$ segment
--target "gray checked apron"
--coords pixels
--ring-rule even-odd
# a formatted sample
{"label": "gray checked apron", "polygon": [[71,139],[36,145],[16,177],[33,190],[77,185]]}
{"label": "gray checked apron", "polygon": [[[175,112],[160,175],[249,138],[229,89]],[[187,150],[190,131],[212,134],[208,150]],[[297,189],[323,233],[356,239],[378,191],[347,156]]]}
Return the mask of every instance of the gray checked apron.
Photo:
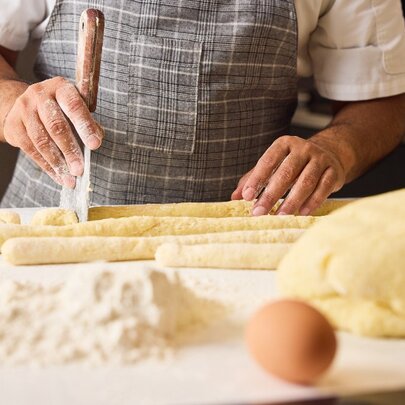
{"label": "gray checked apron", "polygon": [[[78,23],[81,12],[88,7],[98,6],[105,14],[106,24],[97,112],[94,116],[106,130],[102,148],[92,153],[91,176],[92,189],[91,204],[126,204],[191,201],[228,201],[240,177],[251,169],[276,137],[286,133],[296,105],[297,71],[297,32],[294,0],[122,0],[100,1],[58,0],[46,31],[36,63],[36,72],[41,80],[61,75],[74,81]],[[21,153],[14,176],[1,206],[58,206],[60,187]]]}

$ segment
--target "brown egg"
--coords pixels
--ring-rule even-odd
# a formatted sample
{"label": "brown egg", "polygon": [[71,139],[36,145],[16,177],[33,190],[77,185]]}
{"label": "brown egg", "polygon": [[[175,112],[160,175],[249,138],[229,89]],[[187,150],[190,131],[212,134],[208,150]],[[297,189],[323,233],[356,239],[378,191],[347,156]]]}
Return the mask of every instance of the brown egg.
{"label": "brown egg", "polygon": [[264,369],[276,376],[292,382],[307,384],[312,382],[324,372],[331,364],[335,354],[337,345],[336,338],[332,327],[324,316],[311,306],[301,301],[293,300],[280,300],[265,305],[255,313],[247,325],[246,334],[247,344],[252,355]]}

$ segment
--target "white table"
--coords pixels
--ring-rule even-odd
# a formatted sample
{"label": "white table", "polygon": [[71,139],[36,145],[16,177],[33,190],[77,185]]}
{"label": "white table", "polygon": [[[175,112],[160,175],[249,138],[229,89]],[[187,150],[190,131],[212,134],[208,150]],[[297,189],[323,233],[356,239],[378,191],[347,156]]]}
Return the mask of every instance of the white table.
{"label": "white table", "polygon": [[[305,387],[286,383],[270,376],[261,370],[249,356],[243,342],[243,324],[252,312],[263,303],[276,297],[274,272],[264,271],[249,271],[185,269],[179,271],[184,280],[191,285],[198,294],[216,298],[235,303],[237,308],[232,318],[233,324],[222,323],[214,326],[199,337],[193,345],[180,349],[173,358],[163,362],[155,360],[139,363],[132,367],[102,367],[91,369],[75,366],[35,369],[22,367],[14,368],[0,367],[0,404],[56,404],[60,405],[87,404],[186,405],[224,405],[292,400],[324,396],[332,394],[355,393],[405,387],[405,340],[366,339],[339,332],[339,350],[333,366],[315,387]],[[48,283],[63,281],[76,267],[82,267],[84,272],[89,265],[74,265],[19,267],[12,267],[0,259],[0,279],[28,279]],[[103,264],[113,269],[124,266],[138,272],[147,267],[156,267],[153,261]]]}

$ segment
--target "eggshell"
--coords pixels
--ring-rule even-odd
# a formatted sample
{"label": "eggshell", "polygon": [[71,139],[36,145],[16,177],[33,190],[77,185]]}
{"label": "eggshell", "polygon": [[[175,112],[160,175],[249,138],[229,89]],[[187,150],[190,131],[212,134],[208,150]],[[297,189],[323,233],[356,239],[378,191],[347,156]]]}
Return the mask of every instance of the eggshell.
{"label": "eggshell", "polygon": [[301,301],[291,300],[280,300],[265,305],[255,313],[249,322],[246,329],[246,342],[251,353],[258,363],[266,370],[276,376],[292,382],[307,384],[312,382],[324,372],[331,364],[336,353],[337,343],[335,334],[332,327],[324,316],[311,306]]}

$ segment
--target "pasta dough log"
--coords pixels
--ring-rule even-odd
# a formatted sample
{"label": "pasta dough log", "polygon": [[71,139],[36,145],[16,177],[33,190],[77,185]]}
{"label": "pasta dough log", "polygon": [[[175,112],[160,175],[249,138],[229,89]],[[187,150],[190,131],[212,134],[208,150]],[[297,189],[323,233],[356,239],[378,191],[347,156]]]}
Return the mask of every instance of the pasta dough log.
{"label": "pasta dough log", "polygon": [[15,212],[3,209],[0,209],[0,223],[11,224],[19,225],[21,222],[21,220],[19,214]]}
{"label": "pasta dough log", "polygon": [[113,261],[142,260],[154,259],[155,252],[160,245],[164,243],[196,244],[207,243],[239,242],[256,243],[285,242],[289,243],[297,240],[305,230],[298,229],[287,229],[285,230],[255,231],[241,231],[210,234],[203,234],[179,236],[139,237],[74,237],[68,238],[64,237],[54,238],[14,238],[5,242],[2,249],[2,254],[6,260],[15,265],[53,264],[86,262],[98,260]]}
{"label": "pasta dough log", "polygon": [[37,226],[0,224],[0,246],[7,240],[16,237],[50,237],[65,236],[69,237],[76,236],[147,236],[180,235],[225,232],[241,230],[264,230],[288,228],[307,228],[320,219],[314,217],[284,216],[272,216],[237,218],[202,218],[180,217],[155,217],[146,216],[142,217],[133,217],[86,222],[73,225],[61,226]]}
{"label": "pasta dough log", "polygon": [[291,245],[276,243],[272,244],[238,243],[227,243],[184,245],[168,243],[162,245],[157,249],[155,257],[159,265],[170,267],[197,267],[245,269],[275,269],[288,251]]}
{"label": "pasta dough log", "polygon": [[152,216],[199,217],[213,218],[232,217],[243,217],[250,216],[253,203],[242,200],[237,201],[202,203],[183,203],[161,204],[149,204],[122,206],[107,206],[91,207],[89,210],[89,221],[111,218],[118,218],[134,216]]}
{"label": "pasta dough log", "polygon": [[60,208],[46,208],[35,213],[31,221],[31,225],[46,225],[59,226],[75,224],[79,222],[76,213],[72,210]]}
{"label": "pasta dough log", "polygon": [[[151,204],[120,206],[102,206],[89,208],[89,220],[91,221],[112,218],[118,218],[136,216],[157,216],[194,217],[216,218],[233,217],[251,217],[253,202],[251,201],[238,200],[236,201],[205,203],[184,203],[162,204]],[[340,207],[348,204],[351,200],[332,200],[327,200],[314,212],[313,216],[321,216],[326,215]],[[281,199],[270,212],[274,214],[281,203]]]}

